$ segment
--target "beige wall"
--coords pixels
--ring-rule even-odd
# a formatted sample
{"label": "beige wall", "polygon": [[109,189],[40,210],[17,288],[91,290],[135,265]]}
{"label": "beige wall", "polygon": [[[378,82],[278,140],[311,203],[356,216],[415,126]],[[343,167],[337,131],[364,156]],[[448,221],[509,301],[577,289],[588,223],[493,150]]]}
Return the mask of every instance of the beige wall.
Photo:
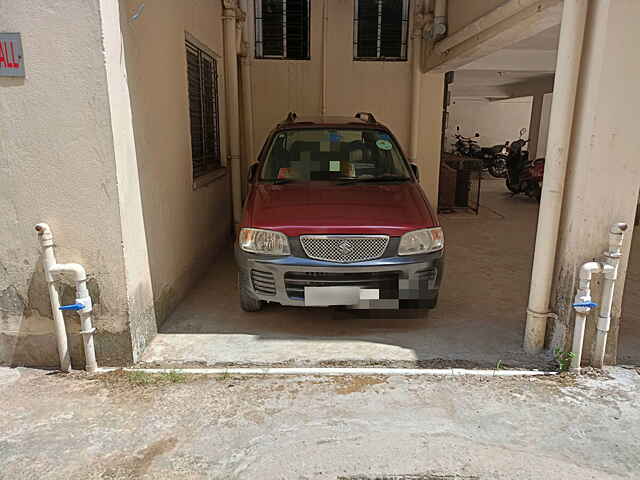
{"label": "beige wall", "polygon": [[447,12],[448,36],[455,33],[468,24],[481,17],[502,4],[506,3],[508,0],[447,0]]}
{"label": "beige wall", "polygon": [[[118,205],[118,189],[98,1],[76,0],[0,0],[1,30],[22,33],[27,78],[0,78],[0,364],[57,365],[58,359],[52,325],[50,304],[41,263],[39,246],[33,227],[36,222],[48,222],[54,232],[58,261],[77,262],[85,265],[94,302],[94,323],[98,330],[95,341],[100,365],[126,363],[134,359],[128,325],[128,309],[123,252],[123,238]],[[83,362],[77,314],[66,314],[74,366],[80,366]],[[74,290],[68,282],[63,290],[63,302],[73,302]]]}
{"label": "beige wall", "polygon": [[[230,194],[228,173],[197,189],[193,189],[185,47],[185,31],[217,55],[222,156],[226,159],[224,75],[222,23],[222,2],[210,0],[155,0],[147,3],[137,20],[123,20],[123,29],[137,153],[151,274],[158,321],[162,322],[211,260],[230,239]],[[136,0],[126,0],[121,5],[129,18],[141,3]]]}
{"label": "beige wall", "polygon": [[[411,62],[396,62],[353,61],[353,0],[328,0],[326,110],[329,115],[351,115],[359,111],[370,111],[382,122],[391,127],[407,154],[409,138],[411,71]],[[322,2],[311,1],[311,60],[293,61],[258,59],[252,59],[252,75],[254,106],[255,152],[258,153],[269,131],[290,111],[295,111],[299,114],[321,114],[322,66]],[[422,82],[421,122],[418,161],[421,171],[421,182],[434,206],[437,195],[443,86],[443,76],[439,74],[423,75]],[[249,21],[253,23],[253,15],[249,15]],[[407,55],[411,58],[411,46]]]}
{"label": "beige wall", "polygon": [[492,102],[481,99],[454,99],[449,107],[449,118],[447,128],[445,132],[446,136],[445,149],[450,151],[452,145],[455,141],[456,127],[460,126],[460,134],[471,138],[477,131],[480,135],[479,140],[480,146],[489,146],[519,139],[520,128],[529,128],[531,111],[532,97],[514,99]]}

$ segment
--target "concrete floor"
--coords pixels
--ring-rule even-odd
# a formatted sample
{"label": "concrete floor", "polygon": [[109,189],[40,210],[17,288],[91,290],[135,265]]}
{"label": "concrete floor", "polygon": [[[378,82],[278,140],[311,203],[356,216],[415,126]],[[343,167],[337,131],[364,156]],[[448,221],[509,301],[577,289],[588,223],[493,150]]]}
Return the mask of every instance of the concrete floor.
{"label": "concrete floor", "polygon": [[[405,366],[412,365],[434,366],[493,367],[499,361],[509,366],[547,366],[549,358],[526,356],[521,348],[538,206],[537,202],[522,196],[510,197],[501,179],[484,181],[480,216],[463,213],[441,215],[447,246],[447,265],[438,308],[432,311],[355,311],[321,308],[299,308],[270,305],[259,313],[243,313],[239,306],[235,267],[231,251],[224,253],[208,274],[182,303],[164,325],[143,356],[143,363],[158,365],[294,365],[299,366],[336,364]],[[640,363],[640,319],[627,315],[623,334],[625,363]],[[632,303],[639,301],[633,293],[635,286],[640,284],[640,258],[631,264],[639,270],[630,274],[625,309],[640,312]]]}
{"label": "concrete floor", "polygon": [[506,378],[365,376],[361,377],[172,377],[156,383],[144,377],[116,373],[92,378],[86,375],[53,375],[37,370],[0,368],[0,435],[0,479],[79,479],[86,480],[155,479],[226,480],[283,479],[371,480],[384,478],[430,480],[636,479],[640,478],[640,459],[637,442],[640,437],[640,377],[635,370],[613,369],[608,377],[582,377]]}

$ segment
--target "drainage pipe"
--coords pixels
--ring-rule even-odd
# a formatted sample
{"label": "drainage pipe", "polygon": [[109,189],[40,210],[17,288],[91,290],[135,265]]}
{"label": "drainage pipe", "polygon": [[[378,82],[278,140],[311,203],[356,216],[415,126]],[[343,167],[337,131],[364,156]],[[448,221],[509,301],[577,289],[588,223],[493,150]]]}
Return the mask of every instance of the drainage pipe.
{"label": "drainage pipe", "polygon": [[592,302],[590,286],[590,282],[593,274],[603,271],[603,264],[596,262],[589,262],[582,265],[579,272],[579,286],[574,300],[573,307],[576,313],[572,349],[573,357],[571,360],[571,371],[580,371],[587,316],[591,309],[598,305]]}
{"label": "drainage pipe", "polygon": [[611,310],[613,301],[614,289],[618,271],[620,260],[622,256],[622,246],[624,237],[624,233],[628,227],[626,223],[618,223],[611,226],[609,233],[609,250],[605,253],[604,278],[602,300],[597,326],[596,344],[592,363],[595,368],[603,368],[607,340],[611,319]]}
{"label": "drainage pipe", "polygon": [[50,269],[57,264],[54,251],[54,245],[52,232],[48,224],[44,223],[39,223],[34,227],[38,234],[43,256],[43,267],[49,293],[55,332],[60,365],[60,370],[66,372],[71,370],[70,356],[64,318],[60,306],[59,293],[57,289],[52,275]]}
{"label": "drainage pipe", "polygon": [[422,79],[421,66],[421,62],[423,46],[423,38],[422,31],[425,21],[425,16],[423,11],[424,5],[416,5],[416,10],[414,16],[415,23],[411,37],[413,50],[411,85],[411,94],[410,131],[409,154],[409,161],[415,163],[417,159],[420,121],[421,93],[421,85]]}
{"label": "drainage pipe", "polygon": [[321,88],[321,115],[324,116],[327,112],[327,58],[328,50],[327,46],[328,36],[328,7],[327,0],[323,0],[322,9],[322,67]]}
{"label": "drainage pipe", "polygon": [[252,91],[252,56],[253,52],[248,23],[249,13],[247,0],[240,0],[240,8],[244,12],[245,18],[242,31],[242,43],[240,65],[240,77],[242,85],[242,97],[243,123],[245,138],[244,137],[245,168],[257,160],[254,157],[254,131],[253,120],[254,122]]}
{"label": "drainage pipe", "polygon": [[524,341],[524,349],[529,353],[540,353],[544,346],[547,318],[554,315],[549,311],[552,281],[556,259],[556,253],[572,126],[583,41],[588,5],[588,0],[565,0],[563,10],[549,129],[546,153],[545,176],[542,189],[542,196],[539,213]]}
{"label": "drainage pipe", "polygon": [[236,33],[236,17],[235,2],[230,0],[223,0],[224,9],[223,14],[224,56],[226,80],[225,84],[227,112],[227,122],[229,126],[229,159],[231,164],[232,186],[232,204],[234,224],[238,225],[241,219],[242,205],[240,155],[239,99],[238,90],[238,77]]}

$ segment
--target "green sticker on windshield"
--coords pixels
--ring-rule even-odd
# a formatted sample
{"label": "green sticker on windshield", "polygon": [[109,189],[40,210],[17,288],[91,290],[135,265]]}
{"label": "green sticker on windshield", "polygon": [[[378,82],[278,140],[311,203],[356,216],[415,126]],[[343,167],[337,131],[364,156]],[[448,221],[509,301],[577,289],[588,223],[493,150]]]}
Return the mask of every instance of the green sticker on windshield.
{"label": "green sticker on windshield", "polygon": [[380,139],[376,141],[376,143],[377,147],[382,150],[391,150],[392,148],[392,143],[387,140]]}

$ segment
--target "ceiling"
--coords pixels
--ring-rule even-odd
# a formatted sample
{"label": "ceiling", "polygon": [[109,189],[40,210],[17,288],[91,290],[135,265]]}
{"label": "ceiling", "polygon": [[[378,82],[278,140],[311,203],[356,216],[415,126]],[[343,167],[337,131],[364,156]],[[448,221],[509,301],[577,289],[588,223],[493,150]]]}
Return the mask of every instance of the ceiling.
{"label": "ceiling", "polygon": [[551,91],[553,83],[560,27],[556,25],[535,35],[496,52],[474,61],[462,67],[455,72],[454,79],[451,89],[453,97],[485,98],[491,100],[496,100],[518,96],[529,96],[542,90]]}

